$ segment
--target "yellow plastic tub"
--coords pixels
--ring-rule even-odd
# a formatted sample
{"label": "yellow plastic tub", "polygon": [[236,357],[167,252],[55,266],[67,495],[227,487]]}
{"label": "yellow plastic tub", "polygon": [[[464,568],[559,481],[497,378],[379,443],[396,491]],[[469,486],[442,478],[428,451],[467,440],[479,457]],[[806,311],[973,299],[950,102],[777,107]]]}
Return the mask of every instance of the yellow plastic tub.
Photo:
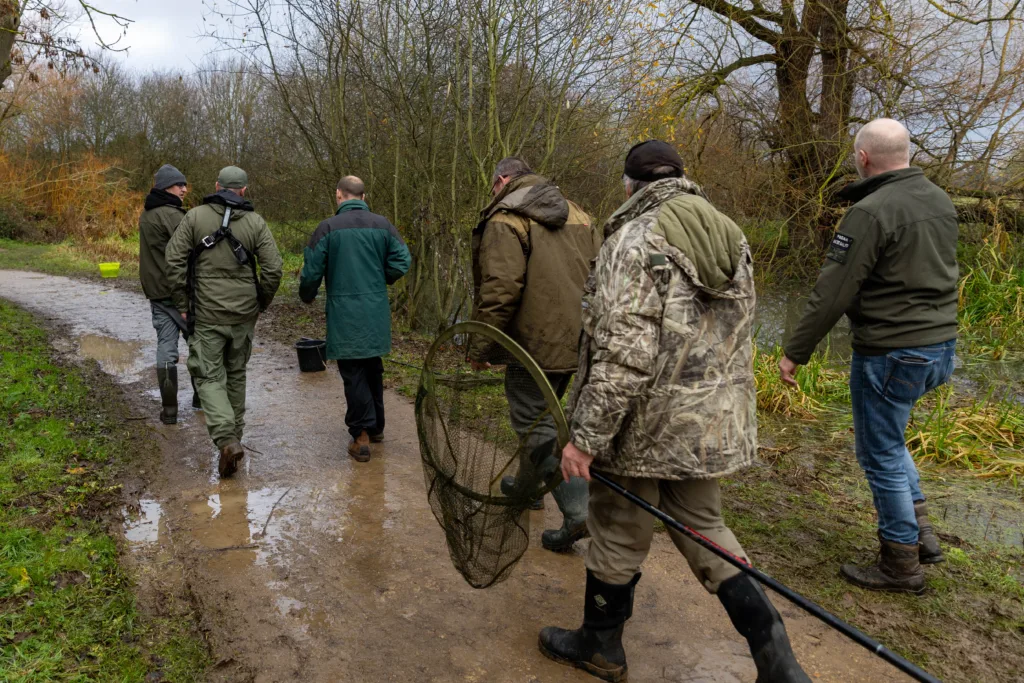
{"label": "yellow plastic tub", "polygon": [[119,276],[120,262],[110,262],[108,263],[98,263],[101,277],[105,278],[115,278]]}

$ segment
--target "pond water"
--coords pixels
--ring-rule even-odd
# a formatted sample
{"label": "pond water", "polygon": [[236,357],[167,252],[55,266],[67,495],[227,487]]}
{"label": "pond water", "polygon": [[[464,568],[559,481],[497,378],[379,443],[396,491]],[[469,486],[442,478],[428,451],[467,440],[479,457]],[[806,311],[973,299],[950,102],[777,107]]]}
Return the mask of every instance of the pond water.
{"label": "pond water", "polygon": [[[1019,398],[1024,398],[1024,360],[1010,360],[996,361],[965,356],[962,347],[958,353],[954,381],[957,385],[979,393],[995,392],[998,396],[1010,393]],[[757,316],[755,326],[756,340],[760,348],[768,350],[783,342],[798,322],[806,304],[809,291],[803,293],[779,290],[758,291]],[[844,315],[831,333],[819,344],[818,351],[839,365],[848,361],[852,353],[850,324]]]}

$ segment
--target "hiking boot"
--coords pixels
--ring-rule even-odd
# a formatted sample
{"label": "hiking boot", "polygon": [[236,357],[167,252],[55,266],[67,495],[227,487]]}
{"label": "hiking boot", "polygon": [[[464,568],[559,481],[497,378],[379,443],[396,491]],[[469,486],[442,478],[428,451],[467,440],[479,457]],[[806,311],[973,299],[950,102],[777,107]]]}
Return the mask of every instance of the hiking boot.
{"label": "hiking boot", "polygon": [[[500,483],[500,490],[503,495],[510,497],[517,495],[516,486],[516,478],[513,476],[504,476]],[[528,509],[533,510],[544,510],[544,500],[542,496],[533,502]]]}
{"label": "hiking boot", "polygon": [[177,366],[169,366],[165,368],[157,368],[157,375],[162,407],[159,420],[164,424],[172,425],[176,424],[178,408],[177,399],[178,383]]}
{"label": "hiking boot", "polygon": [[567,552],[571,550],[575,542],[589,536],[586,520],[578,521],[572,521],[564,519],[562,527],[558,529],[546,530],[542,533],[542,546],[546,549],[555,552]]}
{"label": "hiking boot", "polygon": [[628,676],[626,659],[621,640],[625,621],[631,618],[635,585],[641,577],[638,572],[628,584],[606,584],[588,570],[587,577],[583,624],[580,629],[570,630],[553,627],[545,627],[539,634],[539,648],[542,654],[555,661],[581,669],[602,680],[614,682],[626,681]]}
{"label": "hiking boot", "polygon": [[759,583],[746,574],[739,574],[720,584],[717,595],[737,631],[746,638],[758,672],[756,683],[810,683],[810,679],[801,667],[794,656],[782,618],[769,600]]}
{"label": "hiking boot", "polygon": [[877,563],[866,568],[848,564],[841,567],[840,573],[843,578],[855,585],[871,590],[893,592],[907,592],[917,594],[924,592],[924,572],[919,562],[919,544],[907,545],[890,542],[880,537],[880,551]]}
{"label": "hiking boot", "polygon": [[928,517],[926,501],[914,502],[914,509],[919,529],[919,563],[924,564],[937,564],[945,560],[933,527]]}
{"label": "hiking boot", "polygon": [[369,435],[370,443],[377,444],[381,443],[385,440],[383,432],[377,434],[373,434]]}
{"label": "hiking boot", "polygon": [[197,411],[202,410],[202,406],[194,378],[191,378],[191,384],[193,392],[192,399],[192,408]]}
{"label": "hiking boot", "polygon": [[367,462],[371,459],[370,444],[370,439],[367,432],[363,431],[360,435],[353,440],[348,449],[350,456],[358,462]]}
{"label": "hiking boot", "polygon": [[220,449],[219,474],[222,479],[231,477],[237,470],[238,463],[244,456],[244,451],[240,443],[236,442],[231,442]]}

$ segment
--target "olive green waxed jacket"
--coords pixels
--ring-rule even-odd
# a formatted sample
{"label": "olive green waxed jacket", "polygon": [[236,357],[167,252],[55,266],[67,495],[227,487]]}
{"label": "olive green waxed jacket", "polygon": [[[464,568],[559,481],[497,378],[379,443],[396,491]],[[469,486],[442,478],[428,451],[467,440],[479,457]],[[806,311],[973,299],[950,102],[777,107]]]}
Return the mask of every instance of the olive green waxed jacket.
{"label": "olive green waxed jacket", "polygon": [[[541,176],[530,174],[512,180],[482,213],[481,220],[473,232],[474,320],[490,324],[508,333],[548,372],[572,372],[577,365],[581,320],[581,303],[583,287],[600,243],[591,218],[575,204],[565,199],[558,187]],[[470,359],[477,361],[502,362],[506,360],[496,356],[497,350],[484,339],[476,338],[470,343]]]}
{"label": "olive green waxed jacket", "polygon": [[222,240],[213,248],[200,252],[196,262],[195,303],[196,321],[212,324],[230,325],[253,321],[262,311],[255,287],[262,289],[264,308],[270,304],[278,289],[282,275],[282,260],[273,237],[264,219],[252,210],[253,205],[227,190],[207,198],[206,203],[188,212],[170,240],[166,252],[169,277],[172,285],[174,303],[180,311],[189,310],[186,281],[189,254],[203,238],[215,234],[220,227],[227,206],[214,200],[221,194],[233,203],[230,225],[232,235],[256,258],[260,281],[254,284],[250,265],[239,264],[227,240]]}

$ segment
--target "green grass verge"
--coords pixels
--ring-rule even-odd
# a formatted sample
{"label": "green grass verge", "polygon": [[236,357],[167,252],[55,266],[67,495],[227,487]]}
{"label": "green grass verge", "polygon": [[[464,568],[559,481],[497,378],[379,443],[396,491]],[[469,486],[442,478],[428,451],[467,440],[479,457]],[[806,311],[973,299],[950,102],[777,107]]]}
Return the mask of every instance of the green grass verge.
{"label": "green grass verge", "polygon": [[[130,436],[110,413],[82,371],[52,361],[46,335],[28,314],[0,300],[0,590],[0,680],[7,682],[197,680],[206,665],[206,649],[181,620],[141,619],[130,579],[120,565],[118,544],[108,532],[105,520],[119,499],[115,477],[129,455]],[[145,678],[156,671],[165,678]]]}

